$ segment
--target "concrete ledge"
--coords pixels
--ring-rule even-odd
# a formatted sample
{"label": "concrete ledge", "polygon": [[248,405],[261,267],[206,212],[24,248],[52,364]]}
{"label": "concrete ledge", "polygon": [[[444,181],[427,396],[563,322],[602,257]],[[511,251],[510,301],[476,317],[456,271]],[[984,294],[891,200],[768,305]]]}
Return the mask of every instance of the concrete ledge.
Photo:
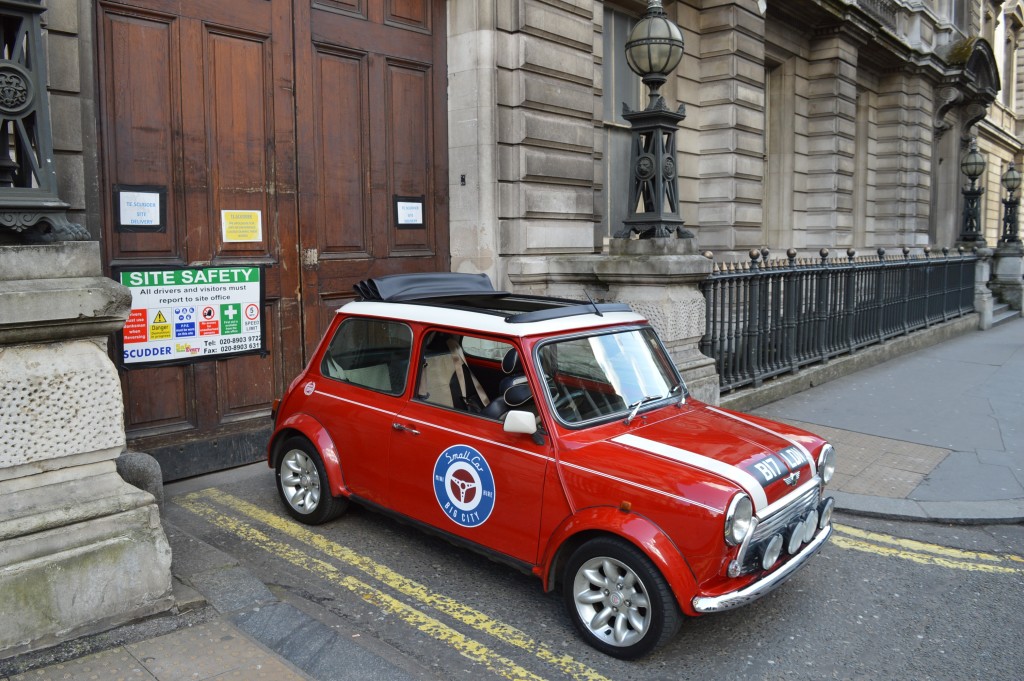
{"label": "concrete ledge", "polygon": [[971,313],[962,317],[883,342],[818,364],[809,365],[793,373],[781,375],[767,380],[758,388],[743,388],[721,396],[720,406],[739,411],[749,411],[832,380],[881,364],[890,359],[926,348],[978,329],[979,319],[977,313]]}

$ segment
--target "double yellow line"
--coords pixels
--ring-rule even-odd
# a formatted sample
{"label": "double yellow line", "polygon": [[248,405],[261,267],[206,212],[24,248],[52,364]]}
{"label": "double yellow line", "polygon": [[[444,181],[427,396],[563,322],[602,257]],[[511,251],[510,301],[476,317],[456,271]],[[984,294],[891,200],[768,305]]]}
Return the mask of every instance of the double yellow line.
{"label": "double yellow line", "polygon": [[1010,554],[997,554],[962,550],[924,542],[896,537],[886,534],[867,531],[845,525],[833,524],[834,532],[830,542],[841,548],[855,550],[887,557],[894,557],[924,565],[930,565],[953,569],[999,574],[1024,574],[1024,558]]}
{"label": "double yellow line", "polygon": [[262,529],[222,511],[218,507],[233,511],[275,532],[297,541],[345,567],[354,568],[398,593],[502,642],[529,653],[574,681],[611,681],[593,669],[535,639],[521,630],[497,620],[452,598],[436,592],[343,545],[330,541],[321,534],[217,489],[212,488],[173,498],[174,503],[240,538],[332,583],[342,586],[368,602],[395,616],[416,629],[451,646],[466,658],[484,665],[492,672],[511,681],[544,681],[541,677],[432,616],[351,575],[344,574],[337,565],[272,537]]}
{"label": "double yellow line", "polygon": [[[174,498],[173,502],[237,537],[321,578],[344,588],[423,633],[447,644],[467,658],[483,665],[500,677],[515,681],[545,681],[541,677],[419,608],[429,608],[505,644],[528,653],[566,677],[575,681],[610,681],[597,671],[535,639],[524,631],[495,619],[463,603],[431,589],[348,547],[329,540],[320,533],[219,490],[211,488]],[[831,543],[841,548],[901,559],[924,565],[997,574],[1024,574],[1024,558],[1014,555],[966,551],[835,524]],[[343,572],[341,568],[351,568],[419,605],[413,606],[354,576]],[[301,548],[268,535],[268,531],[305,545]]]}

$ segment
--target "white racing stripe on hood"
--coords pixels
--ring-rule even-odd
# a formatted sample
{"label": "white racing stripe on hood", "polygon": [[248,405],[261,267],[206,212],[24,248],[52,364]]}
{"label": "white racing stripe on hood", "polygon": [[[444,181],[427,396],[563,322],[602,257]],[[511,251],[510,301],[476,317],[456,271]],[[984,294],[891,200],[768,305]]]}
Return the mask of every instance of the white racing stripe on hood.
{"label": "white racing stripe on hood", "polygon": [[625,434],[611,439],[621,444],[662,456],[715,474],[732,481],[747,492],[753,502],[755,513],[768,505],[767,497],[762,486],[752,475],[737,467],[706,456],[669,445],[630,434]]}
{"label": "white racing stripe on hood", "polygon": [[816,463],[810,452],[801,443],[778,432],[737,416],[733,414],[722,411],[713,407],[709,406],[708,409],[722,416],[738,421],[767,433],[774,435],[788,442],[797,449],[802,452],[810,466],[812,477],[817,474],[816,469]]}

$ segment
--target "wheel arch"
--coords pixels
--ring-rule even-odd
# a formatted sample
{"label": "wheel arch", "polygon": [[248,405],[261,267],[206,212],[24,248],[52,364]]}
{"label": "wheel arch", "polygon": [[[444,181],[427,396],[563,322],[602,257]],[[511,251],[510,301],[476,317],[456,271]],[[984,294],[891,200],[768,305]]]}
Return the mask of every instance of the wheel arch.
{"label": "wheel arch", "polygon": [[540,571],[544,590],[548,592],[555,590],[559,585],[566,563],[575,550],[590,540],[599,537],[614,537],[631,544],[643,553],[661,573],[671,589],[679,607],[686,615],[696,615],[691,602],[697,588],[693,572],[673,541],[650,519],[642,515],[612,507],[595,507],[579,511],[564,522],[552,535]]}
{"label": "wheel arch", "polygon": [[348,496],[349,492],[345,484],[340,459],[340,453],[326,429],[313,417],[304,413],[297,413],[291,415],[276,428],[268,448],[268,464],[276,471],[280,459],[284,452],[283,444],[292,436],[302,436],[316,448],[328,477],[331,493],[335,496]]}

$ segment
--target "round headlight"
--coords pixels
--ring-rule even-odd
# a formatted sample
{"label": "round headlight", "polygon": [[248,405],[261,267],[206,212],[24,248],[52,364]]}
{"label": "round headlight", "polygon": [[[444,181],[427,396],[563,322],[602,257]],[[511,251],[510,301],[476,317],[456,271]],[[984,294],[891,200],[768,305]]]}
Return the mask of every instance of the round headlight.
{"label": "round headlight", "polygon": [[752,526],[753,509],[751,500],[747,495],[742,493],[735,496],[730,503],[726,513],[724,532],[726,544],[734,546],[743,542]]}
{"label": "round headlight", "polygon": [[781,534],[775,534],[765,546],[762,556],[761,565],[762,569],[768,570],[776,563],[780,556],[783,546],[783,539]]}
{"label": "round headlight", "polygon": [[835,471],[835,449],[829,444],[825,444],[820,453],[818,459],[818,470],[822,480],[826,485],[830,482]]}

